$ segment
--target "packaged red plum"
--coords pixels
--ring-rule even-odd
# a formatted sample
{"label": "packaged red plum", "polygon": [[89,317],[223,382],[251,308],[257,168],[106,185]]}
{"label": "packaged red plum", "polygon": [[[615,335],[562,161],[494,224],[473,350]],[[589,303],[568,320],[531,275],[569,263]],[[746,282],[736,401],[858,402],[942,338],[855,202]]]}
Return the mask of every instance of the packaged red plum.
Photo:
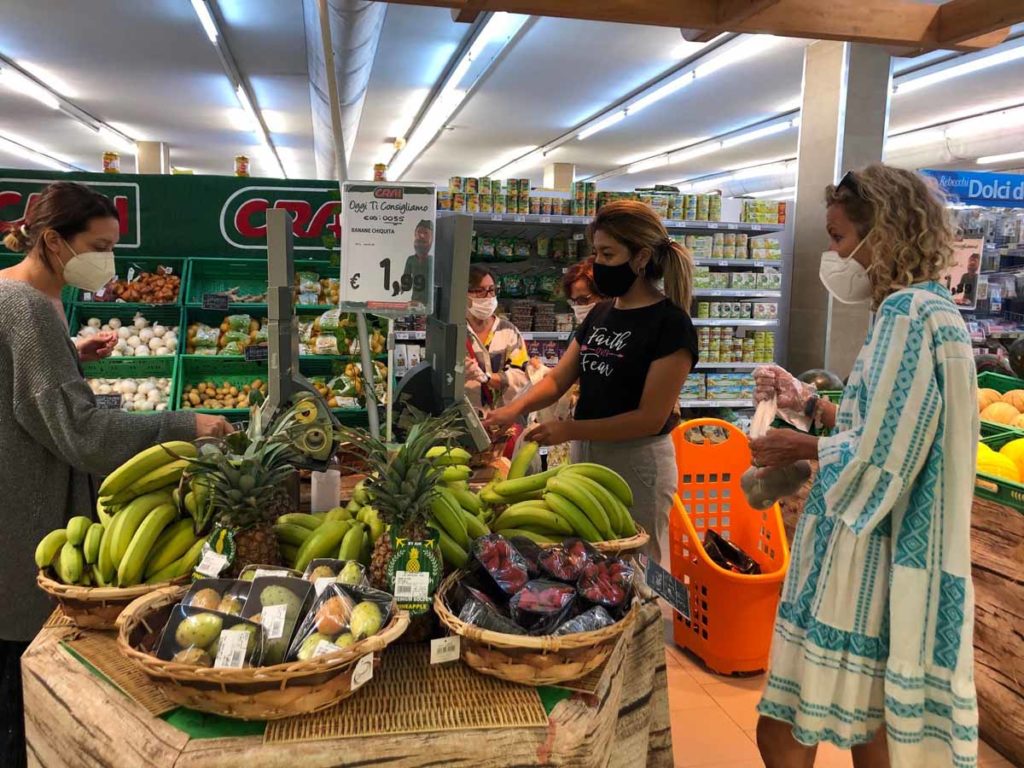
{"label": "packaged red plum", "polygon": [[585,565],[577,585],[580,596],[588,603],[595,606],[602,606],[614,615],[621,615],[625,610],[632,595],[634,572],[633,566],[627,562],[616,558],[599,558]]}
{"label": "packaged red plum", "polygon": [[[497,591],[497,597],[514,595],[522,589],[529,579],[529,573],[526,560],[511,542],[500,534],[491,534],[477,539],[473,545],[474,559],[487,577],[482,580],[484,586],[489,581]],[[494,594],[494,589],[484,588],[486,592]]]}
{"label": "packaged red plum", "polygon": [[511,618],[531,635],[548,635],[572,613],[577,591],[571,586],[551,580],[539,579],[528,582],[510,601]]}
{"label": "packaged red plum", "polygon": [[579,538],[567,539],[561,544],[543,550],[539,558],[539,563],[542,575],[569,583],[575,583],[583,572],[584,567],[598,556],[597,552]]}

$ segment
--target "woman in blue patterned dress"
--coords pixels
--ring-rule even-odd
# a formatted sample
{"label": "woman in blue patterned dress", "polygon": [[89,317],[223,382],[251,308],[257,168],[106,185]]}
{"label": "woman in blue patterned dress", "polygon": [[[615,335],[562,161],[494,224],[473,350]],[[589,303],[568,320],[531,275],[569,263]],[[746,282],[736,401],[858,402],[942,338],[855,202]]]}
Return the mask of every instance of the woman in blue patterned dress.
{"label": "woman in blue patterned dress", "polygon": [[937,281],[952,261],[953,234],[942,202],[922,176],[875,164],[827,189],[827,226],[832,249],[822,256],[821,279],[835,299],[849,303],[872,301],[874,324],[856,361],[838,410],[775,366],[757,371],[757,399],[777,398],[781,413],[795,425],[812,419],[833,431],[823,439],[792,430],[775,430],[752,444],[753,461],[759,467],[783,466],[799,459],[817,459],[820,467],[792,541],[792,556],[776,620],[769,676],[759,707],[758,743],[767,768],[810,768],[821,740],[852,750],[856,768],[968,768],[977,764],[977,709],[972,667],[974,606],[970,556],[970,519],[978,426],[975,371],[969,334],[948,290]]}

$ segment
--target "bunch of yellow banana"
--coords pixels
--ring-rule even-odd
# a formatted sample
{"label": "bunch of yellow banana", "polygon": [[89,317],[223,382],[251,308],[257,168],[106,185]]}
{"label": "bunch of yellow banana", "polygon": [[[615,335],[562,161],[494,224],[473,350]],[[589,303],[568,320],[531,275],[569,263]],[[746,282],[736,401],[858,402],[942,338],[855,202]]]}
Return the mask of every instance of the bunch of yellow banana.
{"label": "bunch of yellow banana", "polygon": [[536,452],[536,444],[527,442],[515,456],[507,479],[489,485],[480,492],[480,500],[489,506],[504,508],[491,523],[492,529],[506,536],[522,535],[541,543],[556,543],[568,536],[577,536],[589,542],[606,541],[635,536],[637,531],[629,511],[633,501],[632,491],[624,479],[610,468],[591,463],[567,464],[530,476],[522,475]]}
{"label": "bunch of yellow banana", "polygon": [[[143,583],[160,583],[183,577],[192,571],[200,556],[203,540],[195,534],[191,518],[179,519],[178,505],[174,503],[169,485],[141,492],[157,481],[146,477],[168,464],[156,465],[157,453],[151,448],[131,461],[150,454],[133,473],[122,472],[124,466],[107,478],[100,490],[107,493],[97,504],[97,522],[85,516],[72,517],[65,528],[52,531],[38,543],[35,554],[36,565],[41,569],[50,568],[63,583],[103,587],[128,587]],[[169,445],[176,453],[188,454],[192,446],[186,443]],[[164,454],[162,446],[155,446]]]}
{"label": "bunch of yellow banana", "polygon": [[368,567],[373,547],[377,540],[384,532],[385,526],[374,509],[366,504],[354,512],[349,508],[338,507],[325,513],[290,513],[279,516],[274,527],[283,560],[293,568],[302,571],[312,560],[322,558],[334,558],[342,560],[357,560]]}

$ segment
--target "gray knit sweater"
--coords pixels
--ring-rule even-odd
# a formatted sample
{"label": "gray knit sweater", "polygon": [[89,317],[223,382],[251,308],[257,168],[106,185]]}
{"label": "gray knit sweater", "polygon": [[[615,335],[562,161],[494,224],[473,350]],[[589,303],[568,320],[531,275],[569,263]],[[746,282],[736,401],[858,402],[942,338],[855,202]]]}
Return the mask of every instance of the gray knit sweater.
{"label": "gray knit sweater", "polygon": [[160,441],[195,438],[195,416],[188,413],[133,414],[96,408],[94,396],[85,381],[63,319],[47,297],[24,282],[0,280],[0,519],[4,529],[0,541],[0,582],[4,589],[0,640],[30,641],[53,607],[35,584],[34,550],[40,538],[75,515],[94,515],[95,483],[92,476],[103,476],[140,451]]}

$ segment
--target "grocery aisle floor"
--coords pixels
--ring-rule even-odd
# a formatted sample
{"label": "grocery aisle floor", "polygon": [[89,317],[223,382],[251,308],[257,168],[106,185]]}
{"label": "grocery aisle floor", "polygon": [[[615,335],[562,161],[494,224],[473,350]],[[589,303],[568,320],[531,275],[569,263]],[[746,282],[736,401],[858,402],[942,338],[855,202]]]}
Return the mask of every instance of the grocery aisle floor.
{"label": "grocery aisle floor", "polygon": [[[706,670],[696,659],[678,648],[666,646],[666,657],[675,768],[763,768],[755,742],[756,708],[765,677],[728,678],[715,675]],[[852,764],[849,753],[824,743],[819,748],[815,768],[850,768]],[[980,749],[979,768],[1013,768],[1012,764],[983,742]]]}

